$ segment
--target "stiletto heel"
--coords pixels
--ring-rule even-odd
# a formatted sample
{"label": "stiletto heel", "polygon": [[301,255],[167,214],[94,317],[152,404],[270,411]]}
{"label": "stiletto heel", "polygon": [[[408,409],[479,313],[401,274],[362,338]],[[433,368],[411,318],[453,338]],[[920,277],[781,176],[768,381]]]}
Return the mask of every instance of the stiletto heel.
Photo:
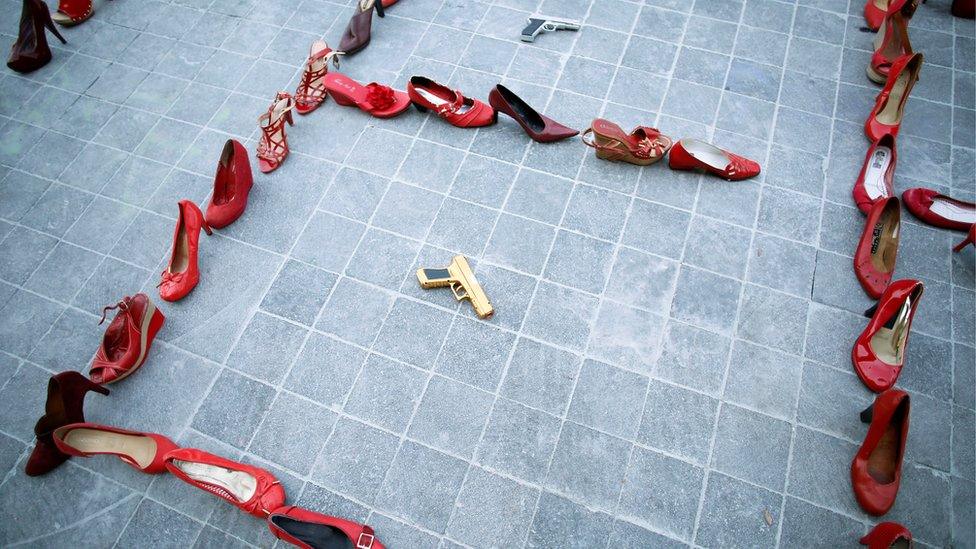
{"label": "stiletto heel", "polygon": [[860,419],[862,423],[870,424],[872,420],[873,414],[874,405],[873,403],[870,405],[860,413]]}
{"label": "stiletto heel", "polygon": [[49,30],[59,39],[62,44],[67,44],[66,40],[54,24],[50,14],[47,10],[44,10],[45,15],[44,22],[45,27]]}
{"label": "stiletto heel", "polygon": [[377,0],[376,0],[373,5],[376,11],[378,16],[382,18],[385,17],[384,7],[383,6],[381,1]]}
{"label": "stiletto heel", "polygon": [[902,198],[908,210],[916,217],[927,224],[943,228],[962,231],[969,231],[976,222],[976,203],[958,200],[929,189],[921,188],[912,188],[902,193]]}
{"label": "stiletto heel", "polygon": [[45,414],[35,424],[34,431],[36,438],[35,446],[25,466],[25,472],[29,477],[42,475],[56,468],[71,457],[59,451],[52,437],[53,433],[57,428],[73,423],[84,422],[84,398],[90,390],[103,395],[109,395],[110,390],[90,380],[77,371],[66,371],[51,377],[48,384]]}
{"label": "stiletto heel", "polygon": [[908,394],[898,389],[892,389],[878,395],[871,407],[870,425],[863,442],[851,464],[851,484],[856,499],[863,510],[871,515],[880,516],[886,513],[895,502],[899,488],[906,441],[909,429],[910,399]]}
{"label": "stiletto heel", "polygon": [[976,224],[973,224],[970,228],[969,232],[967,236],[963,241],[958,244],[953,248],[953,252],[959,252],[963,250],[967,245],[972,244],[976,247]]}
{"label": "stiletto heel", "polygon": [[199,280],[198,254],[200,229],[203,229],[209,236],[212,232],[199,208],[192,201],[184,200],[179,202],[180,214],[174,232],[174,241],[172,253],[168,268],[162,273],[159,288],[159,296],[166,301],[176,301],[183,298],[194,289]]}
{"label": "stiletto heel", "polygon": [[46,65],[53,58],[47,39],[45,28],[49,29],[62,43],[66,43],[65,38],[55,28],[46,4],[41,0],[23,0],[17,38],[11,48],[11,52],[6,65],[13,70],[23,73],[29,73]]}

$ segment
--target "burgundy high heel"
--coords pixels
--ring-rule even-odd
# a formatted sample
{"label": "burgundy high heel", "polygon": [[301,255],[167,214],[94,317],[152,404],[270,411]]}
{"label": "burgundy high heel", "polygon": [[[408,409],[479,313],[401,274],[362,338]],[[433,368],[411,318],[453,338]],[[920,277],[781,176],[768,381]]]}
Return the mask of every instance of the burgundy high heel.
{"label": "burgundy high heel", "polygon": [[6,65],[13,70],[23,73],[29,73],[46,65],[52,59],[52,54],[48,44],[45,32],[45,27],[50,30],[62,43],[68,43],[54,25],[46,4],[41,0],[23,0],[18,37],[12,46],[10,55]]}
{"label": "burgundy high heel", "polygon": [[86,394],[91,390],[106,396],[110,393],[108,389],[90,380],[79,372],[73,371],[66,371],[51,377],[48,382],[47,399],[45,406],[45,415],[38,420],[34,428],[36,439],[35,446],[26,463],[25,472],[29,477],[42,475],[58,467],[70,457],[59,450],[53,441],[52,434],[58,428],[68,424],[85,422],[83,407]]}
{"label": "burgundy high heel", "polygon": [[579,131],[565,126],[539,113],[509,89],[498,83],[489,94],[489,105],[498,112],[505,113],[519,123],[529,137],[538,142],[552,142],[575,136]]}

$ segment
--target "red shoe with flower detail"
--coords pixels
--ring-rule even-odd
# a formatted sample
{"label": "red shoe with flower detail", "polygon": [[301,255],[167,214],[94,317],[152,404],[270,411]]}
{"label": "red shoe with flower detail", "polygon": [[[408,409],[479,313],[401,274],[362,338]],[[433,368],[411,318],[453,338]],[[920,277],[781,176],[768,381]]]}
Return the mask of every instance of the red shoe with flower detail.
{"label": "red shoe with flower detail", "polygon": [[337,103],[344,106],[355,106],[377,118],[392,118],[404,112],[410,106],[410,98],[408,94],[374,82],[370,83],[365,86],[342,74],[336,73],[329,73],[324,80],[324,87]]}

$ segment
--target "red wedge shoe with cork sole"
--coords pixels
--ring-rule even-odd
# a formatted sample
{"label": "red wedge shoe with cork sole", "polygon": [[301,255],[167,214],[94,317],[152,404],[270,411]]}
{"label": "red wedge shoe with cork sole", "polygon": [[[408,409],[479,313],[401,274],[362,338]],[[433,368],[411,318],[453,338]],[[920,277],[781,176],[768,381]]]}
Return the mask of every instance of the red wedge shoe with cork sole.
{"label": "red wedge shoe with cork sole", "polygon": [[109,310],[118,309],[118,312],[106,330],[92,363],[89,374],[94,383],[109,384],[122,380],[132,374],[142,366],[146,360],[155,337],[165,321],[165,317],[146,294],[140,293],[132,297],[126,296],[115,305],[103,308],[102,324]]}
{"label": "red wedge shoe with cork sole", "polygon": [[668,137],[655,128],[639,126],[627,134],[615,123],[605,119],[599,118],[593,120],[590,127],[584,131],[581,137],[584,144],[595,149],[595,153],[598,158],[614,162],[620,161],[643,166],[655,163],[663,158],[672,147],[673,141]]}

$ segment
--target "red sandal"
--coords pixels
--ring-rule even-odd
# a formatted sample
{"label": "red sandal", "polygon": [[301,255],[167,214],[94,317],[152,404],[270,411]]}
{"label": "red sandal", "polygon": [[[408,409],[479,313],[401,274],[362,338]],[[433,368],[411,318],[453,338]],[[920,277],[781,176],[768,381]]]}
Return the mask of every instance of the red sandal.
{"label": "red sandal", "polygon": [[59,0],[58,11],[51,16],[53,21],[63,26],[73,26],[81,23],[90,18],[94,12],[92,0]]}
{"label": "red sandal", "polygon": [[269,107],[268,111],[260,116],[258,121],[262,134],[257,150],[257,155],[259,162],[259,169],[264,173],[268,173],[277,169],[288,155],[289,149],[284,125],[287,120],[289,125],[293,125],[293,118],[290,111],[295,107],[295,102],[291,95],[286,92],[278,92],[274,103]]}
{"label": "red sandal", "polygon": [[864,16],[868,27],[874,31],[878,31],[882,26],[886,16],[895,12],[901,12],[906,20],[911,18],[918,6],[918,0],[866,0],[864,11]]}
{"label": "red sandal", "polygon": [[301,116],[313,111],[324,102],[327,96],[327,91],[323,79],[329,72],[330,61],[336,69],[340,66],[338,56],[343,53],[332,50],[325,41],[317,40],[311,45],[309,56],[305,64],[301,80],[294,95],[295,109]]}
{"label": "red sandal", "polygon": [[494,124],[497,120],[497,112],[490,106],[484,102],[466,97],[459,91],[453,90],[422,76],[413,76],[408,83],[407,92],[410,99],[420,112],[434,111],[437,115],[452,125],[459,127],[478,127]]}
{"label": "red sandal", "polygon": [[91,380],[99,384],[109,384],[126,378],[142,366],[148,356],[153,340],[165,321],[164,315],[153,303],[146,294],[139,293],[131,297],[127,296],[113,306],[104,308],[101,323],[105,321],[107,311],[115,309],[119,311],[106,330],[99,348],[93,360],[89,373]]}
{"label": "red sandal", "polygon": [[860,544],[868,546],[868,549],[910,549],[912,546],[912,534],[907,528],[900,524],[893,522],[883,522],[878,524],[866,535],[860,539]]}
{"label": "red sandal", "polygon": [[324,87],[337,103],[344,106],[355,106],[377,118],[392,118],[404,112],[410,106],[410,98],[407,93],[373,82],[365,86],[340,73],[329,73],[324,79]]}
{"label": "red sandal", "polygon": [[583,143],[595,149],[595,153],[598,158],[610,161],[621,161],[637,165],[649,165],[661,160],[674,143],[670,138],[662,134],[655,128],[639,126],[627,134],[616,124],[610,121],[598,118],[593,120],[590,127],[581,136]]}

